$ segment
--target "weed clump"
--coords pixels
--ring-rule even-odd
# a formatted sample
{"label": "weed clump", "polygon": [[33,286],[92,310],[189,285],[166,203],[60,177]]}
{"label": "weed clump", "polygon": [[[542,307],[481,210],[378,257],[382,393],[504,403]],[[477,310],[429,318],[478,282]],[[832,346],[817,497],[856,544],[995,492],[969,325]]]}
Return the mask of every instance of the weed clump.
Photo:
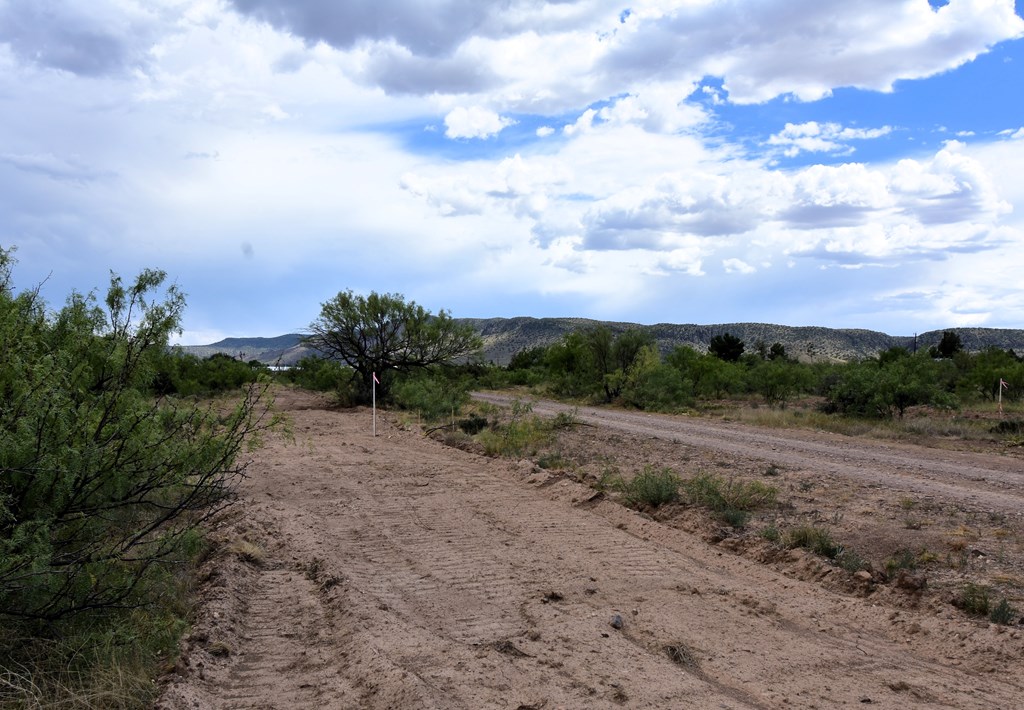
{"label": "weed clump", "polygon": [[884,566],[887,575],[891,577],[896,575],[901,570],[916,570],[919,564],[919,558],[912,551],[903,549],[899,551],[893,556],[887,559]]}
{"label": "weed clump", "polygon": [[967,583],[954,603],[966,613],[977,616],[984,616],[989,614],[991,605],[989,587],[972,583]]}
{"label": "weed clump", "polygon": [[744,481],[731,478],[727,479],[708,473],[700,473],[682,484],[690,503],[709,508],[719,519],[735,528],[743,527],[749,519],[751,511],[774,505],[777,499],[777,489],[758,481]]}
{"label": "weed clump", "polygon": [[802,525],[787,532],[785,536],[785,542],[788,548],[802,548],[832,560],[838,559],[844,551],[843,546],[836,542],[827,530],[808,525]]}
{"label": "weed clump", "polygon": [[627,483],[623,483],[624,502],[630,507],[639,508],[646,506],[654,508],[679,500],[680,478],[669,468],[656,469],[648,465],[643,471]]}
{"label": "weed clump", "polygon": [[1008,625],[1012,623],[1017,614],[1016,609],[1010,604],[1006,598],[1002,598],[1000,602],[991,609],[989,613],[989,618],[991,622],[1002,625]]}

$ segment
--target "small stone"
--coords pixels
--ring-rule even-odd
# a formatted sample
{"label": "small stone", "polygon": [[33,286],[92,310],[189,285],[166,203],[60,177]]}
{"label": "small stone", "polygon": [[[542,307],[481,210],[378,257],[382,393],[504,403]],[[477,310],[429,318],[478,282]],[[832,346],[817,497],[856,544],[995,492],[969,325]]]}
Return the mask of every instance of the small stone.
{"label": "small stone", "polygon": [[872,576],[870,572],[866,570],[859,570],[854,574],[854,578],[861,582],[869,582],[872,580]]}
{"label": "small stone", "polygon": [[617,614],[612,617],[610,624],[613,628],[617,629],[621,629],[623,626],[623,620],[621,615]]}

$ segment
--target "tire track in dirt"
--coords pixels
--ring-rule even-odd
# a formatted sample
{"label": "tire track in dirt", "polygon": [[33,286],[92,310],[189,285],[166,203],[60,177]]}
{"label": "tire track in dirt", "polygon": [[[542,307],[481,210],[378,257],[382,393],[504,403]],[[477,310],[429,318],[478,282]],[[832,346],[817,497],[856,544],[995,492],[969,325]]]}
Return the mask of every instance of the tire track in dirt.
{"label": "tire track in dirt", "polygon": [[[756,458],[792,469],[826,473],[907,493],[936,496],[957,501],[975,508],[1019,515],[1024,508],[1024,464],[1017,458],[936,450],[905,444],[882,443],[818,432],[792,432],[757,428],[739,424],[589,407],[575,407],[545,400],[534,400],[533,412],[550,417],[561,412],[575,412],[582,422],[612,430],[654,437],[743,457]],[[493,393],[474,393],[476,399],[498,405],[509,405],[516,398]]]}
{"label": "tire track in dirt", "polygon": [[340,706],[355,699],[334,687],[331,679],[337,676],[336,660],[327,650],[331,645],[325,642],[330,630],[316,587],[310,581],[294,571],[277,569],[262,572],[244,610],[245,629],[238,641],[240,651],[212,701],[225,710],[242,710],[268,707],[266,698],[273,697],[276,707],[323,707]]}
{"label": "tire track in dirt", "polygon": [[247,531],[259,531],[271,556],[292,570],[315,569],[314,582],[300,571],[260,571],[259,583],[232,589],[248,606],[237,650],[227,659],[210,659],[206,679],[190,676],[215,701],[202,705],[166,705],[170,708],[313,707],[340,708],[620,708],[714,707],[718,708],[835,707],[869,702],[878,707],[1012,707],[1024,688],[1009,670],[1019,663],[1022,643],[968,623],[905,610],[899,618],[865,600],[837,594],[710,546],[690,534],[657,523],[607,500],[591,500],[591,489],[521,463],[502,462],[451,449],[384,420],[377,438],[369,436],[367,413],[308,409],[309,394],[293,393],[299,405],[291,410],[297,443],[272,442],[259,454],[245,487]]}

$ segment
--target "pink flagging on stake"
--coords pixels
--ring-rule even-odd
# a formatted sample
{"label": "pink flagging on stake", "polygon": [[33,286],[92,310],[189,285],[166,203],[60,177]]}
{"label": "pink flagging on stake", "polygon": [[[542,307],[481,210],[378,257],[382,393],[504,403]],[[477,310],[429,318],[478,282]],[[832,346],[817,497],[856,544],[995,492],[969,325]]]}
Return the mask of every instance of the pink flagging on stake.
{"label": "pink flagging on stake", "polygon": [[373,380],[376,384],[380,384],[380,382],[378,378],[377,377],[375,372],[373,372],[372,375]]}

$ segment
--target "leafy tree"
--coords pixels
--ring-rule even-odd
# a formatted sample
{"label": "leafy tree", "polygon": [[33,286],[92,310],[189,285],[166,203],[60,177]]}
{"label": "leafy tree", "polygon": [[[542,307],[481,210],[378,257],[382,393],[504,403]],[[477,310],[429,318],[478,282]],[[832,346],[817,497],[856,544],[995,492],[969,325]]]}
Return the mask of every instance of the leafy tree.
{"label": "leafy tree", "polygon": [[214,411],[195,404],[151,395],[157,360],[163,356],[170,334],[178,328],[185,297],[172,285],[155,301],[166,275],[147,269],[129,286],[113,275],[103,307],[93,295],[72,294],[63,308],[51,316],[35,290],[16,294],[10,286],[11,253],[0,250],[0,624],[51,622],[93,610],[131,607],[145,603],[147,593],[159,593],[160,581],[172,565],[181,560],[197,526],[231,502],[233,484],[243,476],[245,467],[237,458],[247,440],[266,425],[265,385],[250,386],[239,404],[231,411]]}
{"label": "leafy tree", "polygon": [[743,354],[745,347],[743,341],[729,333],[714,336],[709,343],[709,352],[716,357],[726,362],[737,362]]}
{"label": "leafy tree", "polygon": [[919,405],[955,406],[956,400],[942,384],[945,378],[937,363],[925,354],[912,355],[904,348],[893,348],[882,354],[878,362],[868,361],[849,365],[832,381],[826,394],[827,410],[846,414],[875,417],[903,417],[909,407]]}
{"label": "leafy tree", "polygon": [[959,352],[963,351],[963,345],[960,337],[955,331],[944,331],[941,339],[937,346],[933,346],[930,350],[930,355],[934,358],[951,358]]}
{"label": "leafy tree", "polygon": [[458,323],[444,310],[435,315],[413,302],[406,302],[400,294],[371,294],[363,297],[349,290],[322,304],[321,314],[310,326],[311,335],[306,342],[325,356],[343,362],[351,368],[361,401],[369,401],[375,373],[379,381],[378,392],[386,398],[394,382],[396,373],[409,373],[435,365],[445,364],[478,353],[482,344],[481,338],[471,326]]}
{"label": "leafy tree", "polygon": [[528,348],[524,348],[514,354],[506,368],[509,371],[533,369],[543,365],[547,349],[541,345]]}
{"label": "leafy tree", "polygon": [[767,404],[774,406],[779,405],[784,407],[789,399],[797,393],[810,389],[812,383],[813,375],[810,369],[804,365],[783,359],[771,359],[759,363],[748,372],[748,381],[751,388],[763,396]]}
{"label": "leafy tree", "polygon": [[996,347],[992,347],[970,357],[966,371],[958,382],[958,391],[967,396],[995,401],[999,396],[1000,380],[1007,382],[1011,390],[1003,392],[1003,399],[1014,399],[1014,393],[1020,392],[1024,384],[1024,366],[1019,362],[1011,351],[1006,351]]}
{"label": "leafy tree", "polygon": [[775,342],[777,343],[773,343],[768,353],[768,360],[783,360],[787,359],[787,356],[785,348],[781,343]]}
{"label": "leafy tree", "polygon": [[615,337],[607,327],[600,326],[585,332],[585,338],[590,351],[590,361],[593,367],[593,375],[595,382],[599,382],[604,394],[604,400],[610,403],[620,395],[630,368],[644,348],[650,347],[652,342],[650,336],[636,328],[629,329]]}
{"label": "leafy tree", "polygon": [[688,389],[688,384],[675,367],[663,363],[655,345],[647,345],[636,355],[628,371],[622,393],[622,401],[627,405],[650,411],[675,411],[691,402]]}

